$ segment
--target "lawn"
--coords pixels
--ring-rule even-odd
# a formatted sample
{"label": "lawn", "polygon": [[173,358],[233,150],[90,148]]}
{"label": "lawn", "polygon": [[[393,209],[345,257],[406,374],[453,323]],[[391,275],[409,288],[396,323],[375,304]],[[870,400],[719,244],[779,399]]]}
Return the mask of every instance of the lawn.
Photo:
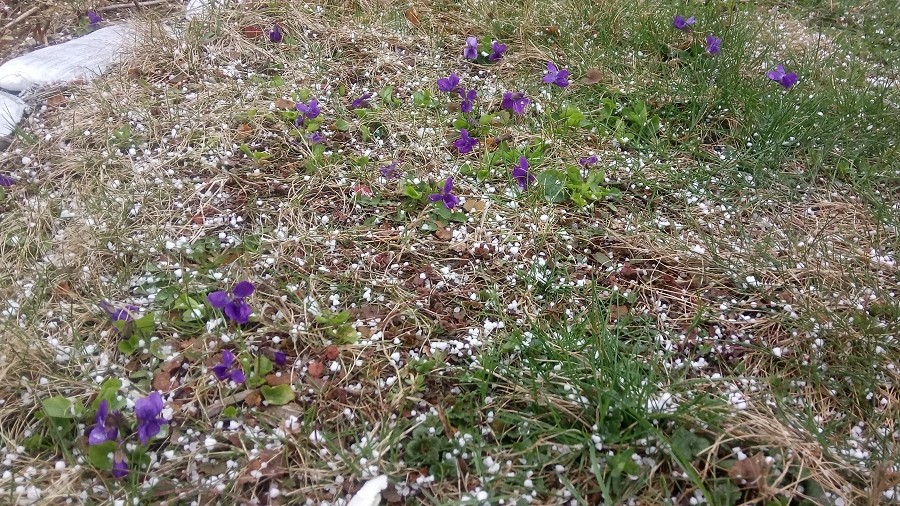
{"label": "lawn", "polygon": [[891,0],[679,2],[674,0],[357,2],[302,3],[275,0],[223,7],[189,23],[140,11],[132,18],[145,37],[118,68],[94,80],[45,92],[0,159],[0,504],[346,504],[367,480],[386,475],[383,504],[557,504],[870,505],[900,503],[900,145],[900,28]]}

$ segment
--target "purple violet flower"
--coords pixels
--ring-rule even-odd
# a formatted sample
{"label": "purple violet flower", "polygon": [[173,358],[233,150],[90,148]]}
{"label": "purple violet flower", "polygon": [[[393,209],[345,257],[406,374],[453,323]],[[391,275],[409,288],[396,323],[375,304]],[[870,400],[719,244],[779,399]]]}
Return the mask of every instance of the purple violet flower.
{"label": "purple violet flower", "polygon": [[462,99],[460,106],[460,111],[464,113],[472,113],[474,101],[477,97],[477,91],[474,89],[472,89],[467,92],[463,93],[461,89],[459,92],[460,96]]}
{"label": "purple violet flower", "polygon": [[366,93],[358,98],[352,101],[351,106],[350,104],[350,109],[368,108],[372,107],[369,101],[373,95],[370,93]]}
{"label": "purple violet flower", "polygon": [[114,455],[112,469],[111,471],[113,476],[118,479],[127,476],[129,473],[128,465],[125,459],[124,455],[121,450],[117,450]]}
{"label": "purple violet flower", "polygon": [[281,351],[274,351],[273,361],[277,367],[284,367],[286,364],[287,357],[285,353]]}
{"label": "purple violet flower", "polygon": [[102,17],[94,11],[87,11],[86,15],[88,20],[89,26],[92,28],[96,28],[98,24],[102,21]]}
{"label": "purple violet flower", "polygon": [[236,363],[234,354],[229,350],[222,350],[221,362],[212,368],[213,372],[220,381],[225,381],[230,379],[236,383],[244,383],[245,379],[245,376],[242,370],[239,366],[239,362]]}
{"label": "purple violet flower", "polygon": [[283,38],[283,32],[278,24],[279,23],[274,23],[272,28],[268,33],[269,40],[274,43],[278,43],[282,42]]}
{"label": "purple violet flower", "polygon": [[443,92],[450,93],[459,91],[459,85],[460,79],[455,73],[451,73],[447,78],[441,78],[437,80],[438,89]]}
{"label": "purple violet flower", "polygon": [[520,156],[518,165],[514,165],[512,172],[512,177],[523,191],[527,189],[530,184],[535,180],[535,176],[529,172],[529,165],[526,157]]}
{"label": "purple violet flower", "polygon": [[297,124],[298,126],[306,120],[311,120],[319,116],[321,112],[316,99],[311,99],[308,104],[303,102],[299,102],[295,104],[296,110],[300,112],[301,116],[297,120]]}
{"label": "purple violet flower", "polygon": [[768,78],[778,83],[786,89],[790,89],[798,80],[798,75],[793,72],[786,73],[783,65],[778,65],[775,69],[767,73]]}
{"label": "purple violet flower", "polygon": [[673,27],[681,31],[689,30],[691,25],[693,25],[696,21],[695,17],[691,16],[686,19],[679,15],[675,15],[673,22]]}
{"label": "purple violet flower", "polygon": [[398,177],[397,170],[398,162],[393,160],[390,164],[380,167],[379,171],[382,177],[388,179],[392,179]]}
{"label": "purple violet flower", "polygon": [[324,142],[325,138],[320,132],[314,132],[312,133],[307,135],[307,140],[308,140],[310,144],[319,144],[323,142]]}
{"label": "purple violet flower", "polygon": [[467,153],[473,150],[474,146],[479,142],[477,138],[470,137],[467,129],[463,128],[464,129],[460,129],[460,137],[454,141],[453,146],[457,149],[459,153]]}
{"label": "purple violet flower", "polygon": [[554,84],[562,88],[568,87],[570,83],[569,80],[570,72],[565,69],[559,70],[553,62],[547,62],[547,72],[543,78],[543,82],[549,84]]}
{"label": "purple violet flower", "polygon": [[127,305],[123,308],[117,308],[106,301],[101,301],[99,305],[107,314],[112,322],[120,321],[124,321],[128,322],[133,320],[133,314],[138,313],[139,309],[137,306],[131,305]]}
{"label": "purple violet flower", "polygon": [[709,34],[706,38],[706,49],[707,53],[711,55],[715,55],[719,53],[722,39]]}
{"label": "purple violet flower", "polygon": [[96,424],[89,434],[88,441],[89,445],[97,445],[109,441],[115,441],[118,436],[118,429],[114,420],[118,416],[118,412],[109,413],[109,408],[108,401],[104,399],[99,404],[95,419]]}
{"label": "purple violet flower", "polygon": [[497,41],[492,41],[491,48],[491,52],[488,57],[488,60],[492,62],[496,62],[500,60],[504,55],[507,50],[507,45],[501,43]]}
{"label": "purple violet flower", "polygon": [[513,111],[516,115],[521,116],[524,112],[526,107],[531,101],[527,98],[526,98],[523,92],[505,92],[503,96],[500,108]]}
{"label": "purple violet flower", "polygon": [[596,155],[592,155],[588,157],[583,157],[579,159],[579,164],[586,168],[590,167],[598,163],[599,159]]}
{"label": "purple violet flower", "polygon": [[453,178],[448,176],[443,188],[443,192],[429,195],[429,200],[432,202],[442,201],[447,209],[452,209],[459,204],[459,198],[452,194],[453,184]]}
{"label": "purple violet flower", "polygon": [[464,58],[470,60],[474,60],[478,58],[478,42],[477,38],[473,36],[469,36],[466,40],[466,45],[464,49],[463,54]]}
{"label": "purple violet flower", "polygon": [[141,443],[146,445],[148,441],[158,434],[161,430],[161,425],[169,423],[161,414],[164,407],[163,401],[161,396],[158,391],[153,391],[146,398],[138,399],[135,403],[134,412],[137,422],[137,431]]}
{"label": "purple violet flower", "polygon": [[231,297],[226,291],[216,291],[208,294],[207,301],[214,307],[223,311],[227,318],[239,324],[246,324],[252,311],[250,307],[244,299],[250,296],[255,290],[254,285],[248,281],[242,281],[235,284],[233,288]]}
{"label": "purple violet flower", "polygon": [[9,176],[4,174],[0,174],[0,187],[2,187],[7,188],[12,186],[15,182],[13,178]]}

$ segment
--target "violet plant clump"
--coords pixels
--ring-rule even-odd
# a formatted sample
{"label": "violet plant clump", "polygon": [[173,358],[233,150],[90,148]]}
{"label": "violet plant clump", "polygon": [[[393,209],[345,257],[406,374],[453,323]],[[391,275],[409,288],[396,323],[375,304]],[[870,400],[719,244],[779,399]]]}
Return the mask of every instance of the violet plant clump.
{"label": "violet plant clump", "polygon": [[369,108],[371,107],[370,100],[373,95],[370,93],[365,93],[360,97],[355,99],[351,102],[350,109],[356,109]]}
{"label": "violet plant clump", "polygon": [[317,99],[310,99],[308,103],[301,102],[295,103],[295,108],[300,114],[296,121],[297,126],[302,125],[305,121],[317,118],[321,113]]}
{"label": "violet plant clump", "polygon": [[109,441],[115,441],[118,436],[118,426],[119,412],[116,411],[110,412],[108,400],[104,399],[99,404],[95,418],[95,425],[89,434],[88,441],[88,445],[97,445]]}
{"label": "violet plant clump", "polygon": [[221,381],[231,380],[239,384],[244,383],[246,379],[243,371],[240,367],[239,363],[236,359],[235,355],[229,350],[223,350],[221,356],[221,360],[219,364],[215,365],[212,369],[217,378]]}
{"label": "violet plant clump", "polygon": [[96,29],[102,21],[102,17],[96,12],[91,10],[92,11],[87,11],[86,15],[88,22],[89,28]]}
{"label": "violet plant clump", "polygon": [[393,160],[390,164],[380,167],[379,172],[381,176],[387,179],[393,179],[399,177],[397,170],[398,166],[398,162]]}
{"label": "violet plant clump", "polygon": [[463,53],[464,58],[470,60],[474,60],[478,58],[478,42],[477,38],[473,36],[469,36],[466,40],[466,44]]}
{"label": "violet plant clump", "polygon": [[789,89],[797,83],[799,79],[797,74],[793,72],[786,72],[783,65],[777,65],[775,69],[767,73],[767,77],[771,80],[776,82],[786,89]]}
{"label": "violet plant clump", "polygon": [[139,307],[132,305],[127,305],[123,308],[117,308],[108,302],[106,301],[102,301],[98,304],[107,314],[112,322],[123,321],[127,322],[134,320],[133,316],[139,312]]}
{"label": "violet plant clump", "polygon": [[588,168],[598,163],[599,159],[596,155],[592,155],[588,157],[583,157],[579,159],[579,164],[584,167]]}
{"label": "violet plant clump", "polygon": [[719,53],[721,49],[720,47],[721,45],[722,39],[709,34],[706,38],[706,52],[711,55],[715,55]]}
{"label": "violet plant clump", "polygon": [[447,209],[454,209],[459,203],[459,198],[452,193],[454,183],[452,177],[448,177],[445,182],[442,192],[429,195],[429,200],[432,202],[436,202],[441,201]]}
{"label": "violet plant clump", "polygon": [[676,15],[673,20],[673,27],[681,31],[686,31],[690,29],[691,25],[695,24],[696,20],[694,16],[690,16],[690,17],[686,19],[680,15]]}
{"label": "violet plant clump", "polygon": [[161,396],[158,391],[153,391],[147,397],[139,399],[135,402],[134,411],[136,419],[138,436],[142,444],[146,444],[161,431],[162,425],[169,423],[162,415],[162,411],[164,407],[163,401]]}
{"label": "violet plant clump", "polygon": [[460,154],[471,152],[475,146],[478,142],[478,139],[470,136],[467,129],[463,128],[464,129],[460,129],[460,137],[452,143]]}
{"label": "violet plant clump", "polygon": [[488,61],[495,62],[501,60],[507,50],[507,45],[501,43],[497,41],[492,41],[491,48],[491,52],[488,57]]}
{"label": "violet plant clump", "polygon": [[547,62],[547,72],[543,78],[543,82],[547,84],[554,84],[562,88],[568,87],[570,83],[569,79],[570,73],[567,69],[558,69],[556,65],[552,62]]}
{"label": "violet plant clump", "polygon": [[454,93],[460,91],[459,82],[460,84],[460,79],[456,73],[451,73],[447,78],[441,78],[437,80],[438,89],[443,92],[448,93]]}
{"label": "violet plant clump", "polygon": [[501,109],[510,110],[518,116],[523,115],[526,107],[530,104],[530,100],[526,98],[523,92],[504,92],[501,104]]}
{"label": "violet plant clump", "polygon": [[114,455],[111,473],[116,479],[122,478],[128,475],[129,473],[128,465],[123,452],[118,448]]}
{"label": "violet plant clump", "polygon": [[12,186],[15,182],[13,178],[9,176],[4,174],[0,174],[0,187],[8,188]]}
{"label": "violet plant clump", "polygon": [[512,173],[512,177],[523,191],[528,189],[531,183],[535,181],[535,176],[529,172],[529,166],[527,158],[523,156],[520,156],[518,164],[513,166]]}
{"label": "violet plant clump", "polygon": [[312,133],[307,135],[307,140],[308,140],[310,144],[319,144],[323,142],[324,142],[325,138],[320,132],[314,132]]}
{"label": "violet plant clump", "polygon": [[475,89],[471,89],[466,92],[459,91],[460,96],[462,99],[460,106],[460,111],[467,114],[472,112],[474,105],[474,101],[477,97],[477,92]]}
{"label": "violet plant clump", "polygon": [[274,23],[273,27],[268,32],[268,37],[271,42],[275,43],[279,43],[283,41],[283,32],[281,28],[278,23]]}
{"label": "violet plant clump", "polygon": [[255,287],[250,281],[242,281],[235,284],[230,294],[224,291],[216,291],[208,294],[207,301],[214,307],[223,311],[224,315],[230,320],[239,324],[246,324],[252,311],[250,307],[245,300],[248,297],[255,291]]}

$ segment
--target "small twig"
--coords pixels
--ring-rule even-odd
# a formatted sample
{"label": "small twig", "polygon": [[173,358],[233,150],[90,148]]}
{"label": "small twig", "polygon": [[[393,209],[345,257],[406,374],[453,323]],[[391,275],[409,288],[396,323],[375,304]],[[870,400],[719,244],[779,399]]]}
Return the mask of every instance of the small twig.
{"label": "small twig", "polygon": [[11,21],[3,27],[1,31],[5,32],[8,29],[27,18],[31,15],[39,10],[41,6],[35,6],[28,10],[23,13],[16,18]]}
{"label": "small twig", "polygon": [[97,13],[127,8],[140,8],[147,7],[169,3],[170,0],[150,0],[145,2],[140,3],[136,2],[129,4],[115,4],[102,7],[95,9]]}

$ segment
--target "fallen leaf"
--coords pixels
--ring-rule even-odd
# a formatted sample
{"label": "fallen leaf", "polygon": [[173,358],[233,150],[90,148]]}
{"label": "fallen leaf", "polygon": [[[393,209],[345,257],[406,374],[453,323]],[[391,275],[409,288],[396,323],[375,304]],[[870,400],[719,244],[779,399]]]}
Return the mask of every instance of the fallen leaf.
{"label": "fallen leaf", "polygon": [[614,305],[610,307],[609,316],[610,320],[617,320],[628,314],[629,310],[628,306],[620,305]]}
{"label": "fallen leaf", "polygon": [[251,39],[258,38],[263,36],[264,32],[259,26],[251,25],[243,28],[242,32],[244,36]]}
{"label": "fallen leaf", "polygon": [[247,466],[242,474],[238,479],[238,483],[242,483],[257,482],[264,478],[271,478],[285,474],[287,473],[285,455],[281,449],[273,450],[262,450],[257,458],[251,461]]}
{"label": "fallen leaf", "polygon": [[321,377],[324,372],[324,366],[321,362],[317,361],[311,361],[308,366],[308,374],[313,377],[317,378]]}
{"label": "fallen leaf", "polygon": [[486,204],[484,201],[470,199],[465,201],[463,205],[464,210],[470,212],[474,210],[481,211],[485,210]]}
{"label": "fallen leaf", "polygon": [[770,466],[766,461],[765,457],[762,453],[758,453],[751,457],[737,461],[728,472],[729,476],[737,485],[748,488],[752,488],[763,489],[767,484],[767,478]]}
{"label": "fallen leaf", "polygon": [[252,407],[258,407],[262,402],[262,397],[259,390],[251,390],[244,399],[244,403]]}
{"label": "fallen leaf", "polygon": [[285,373],[271,373],[265,376],[266,383],[271,386],[275,386],[287,384],[291,384],[294,378],[291,372]]}
{"label": "fallen leaf", "polygon": [[375,194],[367,185],[359,184],[353,187],[354,193],[358,195],[362,195],[366,197],[371,197]]}
{"label": "fallen leaf", "polygon": [[561,32],[559,27],[555,25],[552,25],[545,27],[544,30],[547,34],[559,37]]}
{"label": "fallen leaf", "polygon": [[61,94],[57,94],[52,96],[47,99],[47,105],[53,107],[58,107],[66,104],[67,100],[65,96]]}
{"label": "fallen leaf", "polygon": [[277,108],[284,109],[291,109],[295,108],[296,104],[294,101],[281,98],[275,100],[274,104]]}
{"label": "fallen leaf", "polygon": [[163,392],[167,392],[172,389],[175,383],[171,377],[170,373],[165,371],[158,371],[154,376],[152,381],[152,385],[153,389],[159,391]]}
{"label": "fallen leaf", "polygon": [[586,73],[582,79],[583,84],[592,85],[599,83],[603,80],[603,73],[597,68],[590,68]]}
{"label": "fallen leaf", "polygon": [[443,227],[436,230],[433,234],[439,239],[445,241],[451,239],[453,235],[452,231],[449,228]]}
{"label": "fallen leaf", "polygon": [[182,362],[181,356],[176,358],[162,363],[160,366],[160,370],[170,374],[181,366]]}
{"label": "fallen leaf", "polygon": [[421,25],[421,21],[420,20],[417,12],[414,7],[406,11],[405,14],[406,19],[412,24],[417,27]]}
{"label": "fallen leaf", "polygon": [[326,347],[324,351],[323,355],[326,360],[336,360],[339,355],[339,350],[337,346],[332,344]]}
{"label": "fallen leaf", "polygon": [[243,123],[237,128],[237,137],[240,139],[245,139],[250,136],[253,131],[252,127],[249,124]]}

